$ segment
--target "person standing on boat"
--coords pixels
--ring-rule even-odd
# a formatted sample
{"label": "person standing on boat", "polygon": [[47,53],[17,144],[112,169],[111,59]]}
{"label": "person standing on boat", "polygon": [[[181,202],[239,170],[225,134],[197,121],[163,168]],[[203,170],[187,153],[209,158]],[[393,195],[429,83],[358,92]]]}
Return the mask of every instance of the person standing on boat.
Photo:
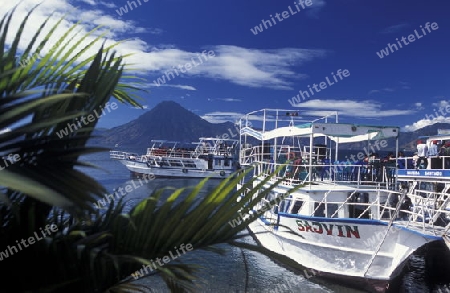
{"label": "person standing on boat", "polygon": [[411,211],[412,205],[413,207],[411,199],[406,195],[403,201],[400,206],[399,217],[402,220],[408,220],[408,219],[410,215],[407,211]]}
{"label": "person standing on boat", "polygon": [[400,169],[406,169],[407,167],[406,159],[404,153],[401,151],[398,152],[397,161],[397,168]]}
{"label": "person standing on boat", "polygon": [[413,156],[412,157],[413,164],[413,168],[418,169],[418,165],[417,164],[419,156],[418,158],[418,152],[414,152]]}
{"label": "person standing on boat", "polygon": [[[427,169],[428,165],[427,154],[428,156],[428,148],[425,142],[421,140],[418,140],[417,143],[417,151],[418,159],[416,163],[416,168],[421,169]],[[423,166],[422,164],[423,161]]]}
{"label": "person standing on boat", "polygon": [[302,159],[301,154],[299,154],[295,156],[293,160],[293,166],[295,166],[295,169],[293,177],[294,178],[296,179],[300,172],[300,167],[302,164]]}
{"label": "person standing on boat", "polygon": [[450,169],[450,142],[447,142],[443,141],[439,152],[439,156],[443,157],[441,159],[443,163],[442,169]]}
{"label": "person standing on boat", "polygon": [[437,140],[433,140],[430,145],[428,149],[428,165],[430,168],[431,169],[439,169],[438,164],[439,159],[438,156],[439,155],[438,150],[437,144],[438,142]]}

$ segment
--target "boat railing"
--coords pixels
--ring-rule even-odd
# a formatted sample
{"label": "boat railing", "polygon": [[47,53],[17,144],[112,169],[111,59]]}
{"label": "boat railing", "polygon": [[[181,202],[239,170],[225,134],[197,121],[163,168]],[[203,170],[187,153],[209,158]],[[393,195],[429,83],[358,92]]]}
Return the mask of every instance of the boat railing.
{"label": "boat railing", "polygon": [[158,156],[163,157],[182,158],[190,158],[191,156],[192,151],[188,150],[180,149],[151,149],[147,152],[147,156]]}
{"label": "boat railing", "polygon": [[[265,217],[266,221],[268,221],[271,223],[273,223],[277,221],[278,217],[274,209],[277,209],[277,205],[275,205],[275,206],[267,210],[263,215]],[[270,203],[270,201],[266,199],[262,199],[256,207],[259,209],[269,206],[271,206]]]}
{"label": "boat railing", "polygon": [[[445,156],[447,155],[441,156],[442,155],[437,156],[427,157],[428,162],[428,166],[427,169],[450,169],[450,156]],[[421,166],[416,166],[416,157],[409,156],[407,157],[401,157],[397,158],[398,162],[398,167],[401,169],[424,169],[422,163]],[[396,159],[392,159],[390,160],[394,160]]]}
{"label": "boat railing", "polygon": [[218,143],[214,144],[206,143],[201,143],[199,144],[198,144],[194,151],[192,151],[190,155],[192,158],[197,157],[201,155],[205,155],[226,156],[230,157],[234,156],[234,153],[236,148],[236,144],[220,144]]}
{"label": "boat railing", "polygon": [[185,149],[159,148],[148,148],[146,154],[147,156],[160,157],[183,158],[196,158],[201,155],[207,155],[211,154],[220,156],[224,156],[233,157],[233,147],[222,148],[208,147],[203,148],[201,147],[194,150]]}
{"label": "boat railing", "polygon": [[119,151],[110,151],[110,157],[111,159],[124,160],[128,159],[129,160],[134,160],[139,158],[139,155],[135,153]]}
{"label": "boat railing", "polygon": [[239,155],[241,165],[250,165],[255,161],[256,149],[253,147],[248,147],[244,148],[243,146],[240,151],[240,157]]}
{"label": "boat railing", "polygon": [[360,186],[368,185],[384,187],[387,189],[393,189],[395,184],[395,172],[396,168],[390,166],[369,164],[365,165],[353,164],[326,164],[322,162],[318,163],[314,162],[311,164],[305,159],[300,162],[273,163],[269,161],[255,162],[255,175],[260,176],[267,176],[279,169],[273,180],[285,179],[293,184],[304,182],[323,182],[339,184],[350,184]]}
{"label": "boat railing", "polygon": [[[375,197],[368,195],[371,191],[373,195],[374,190],[369,188],[362,187],[349,193],[345,201],[337,201],[330,197],[333,190],[324,193],[323,198],[319,201],[314,201],[307,199],[285,198],[284,202],[276,205],[266,211],[263,215],[267,225],[275,225],[275,230],[278,219],[278,214],[283,207],[293,206],[289,202],[300,200],[303,206],[307,206],[311,207],[313,202],[315,204],[309,216],[332,218],[342,217],[347,218],[380,220],[398,224],[408,229],[408,227],[437,235],[445,235],[450,236],[450,200],[449,193],[438,193],[434,192],[414,193],[414,191],[377,189]],[[269,204],[269,199],[263,199],[256,207],[262,207]],[[439,217],[445,219],[439,222]],[[347,211],[342,215],[342,210]]]}
{"label": "boat railing", "polygon": [[[345,208],[354,207],[353,209],[359,212],[348,216],[352,218],[361,218],[385,220],[392,220],[405,222],[405,228],[415,223],[415,228],[422,228],[423,231],[433,229],[438,234],[443,234],[450,222],[450,194],[443,195],[429,192],[424,195],[416,194],[407,192],[387,190],[377,190],[378,194],[375,199],[370,202],[368,197],[366,198],[367,202],[355,201],[355,194],[364,194],[365,189],[358,189],[350,193],[345,201],[335,201],[327,199],[330,192],[326,192],[321,200],[314,209],[310,216],[321,216],[331,218],[336,218],[340,211]],[[439,216],[447,220],[447,222],[437,223]],[[334,210],[328,211],[332,205],[338,206]],[[321,209],[322,214],[316,214]]]}

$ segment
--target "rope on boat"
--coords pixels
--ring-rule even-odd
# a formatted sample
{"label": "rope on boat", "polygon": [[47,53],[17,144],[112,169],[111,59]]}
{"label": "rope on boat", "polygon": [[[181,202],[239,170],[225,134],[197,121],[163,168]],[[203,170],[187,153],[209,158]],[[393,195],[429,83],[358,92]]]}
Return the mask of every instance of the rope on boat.
{"label": "rope on boat", "polygon": [[326,192],[322,200],[317,206],[314,211],[310,214],[310,216],[314,216],[314,215],[321,205],[324,204],[328,196],[331,192],[332,191],[330,188],[330,190]]}
{"label": "rope on boat", "polygon": [[439,208],[437,209],[435,209],[435,213],[432,218],[432,224],[434,229],[434,224],[438,219],[442,213],[443,210],[444,212],[447,206],[450,201],[450,197],[448,197],[447,191],[450,189],[450,185],[446,184],[444,188],[440,193],[438,197],[436,198],[435,202],[435,206],[437,206],[436,203],[437,202],[441,201],[442,202]]}
{"label": "rope on boat", "polygon": [[450,232],[450,223],[446,225],[448,226],[445,227],[445,229],[443,234],[444,236],[448,233],[446,232]]}
{"label": "rope on boat", "polygon": [[364,273],[365,277],[372,264],[375,258],[379,252],[390,230],[393,225],[394,220],[396,219],[400,209],[402,203],[406,195],[406,190],[402,190],[402,195],[400,199],[397,204],[394,214],[391,218],[388,224],[388,227],[382,239],[377,248],[372,256]]}
{"label": "rope on boat", "polygon": [[356,189],[348,196],[347,197],[347,198],[338,208],[330,217],[331,218],[333,218],[339,211],[352,197],[358,190]]}

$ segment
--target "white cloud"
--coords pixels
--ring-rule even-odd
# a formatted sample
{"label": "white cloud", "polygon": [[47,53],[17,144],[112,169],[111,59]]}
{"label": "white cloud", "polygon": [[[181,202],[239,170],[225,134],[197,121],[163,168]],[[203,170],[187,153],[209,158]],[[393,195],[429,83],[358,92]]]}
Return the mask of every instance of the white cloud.
{"label": "white cloud", "polygon": [[80,1],[90,5],[93,5],[94,6],[98,4],[94,1],[96,0],[78,0]]}
{"label": "white cloud", "polygon": [[219,100],[227,102],[242,102],[242,99],[232,98],[225,98],[223,99],[217,99]]}
{"label": "white cloud", "polygon": [[145,85],[146,88],[150,88],[167,87],[172,87],[187,90],[194,91],[198,90],[195,87],[188,85],[169,84],[164,84],[156,85],[152,83],[147,83],[149,84]]}
{"label": "white cloud", "polygon": [[392,88],[382,88],[384,89],[376,90],[378,89],[372,90],[371,90],[367,93],[370,95],[375,93],[386,92],[393,92],[396,90]]}
{"label": "white cloud", "polygon": [[222,45],[213,48],[217,57],[213,58],[206,66],[202,66],[202,69],[213,77],[227,80],[240,85],[252,87],[268,87],[278,89],[292,89],[290,79],[305,78],[306,74],[298,74],[290,68],[293,66],[298,66],[317,58],[323,57],[326,54],[324,50],[297,49],[293,48],[263,50],[242,48],[235,46]]}
{"label": "white cloud", "polygon": [[311,17],[318,18],[318,14],[326,4],[325,0],[313,0],[312,3],[312,5],[308,7],[308,9],[306,13]]}
{"label": "white cloud", "polygon": [[104,5],[106,7],[112,9],[112,8],[116,8],[117,6],[117,5],[111,2],[106,2],[100,1],[100,4]]}
{"label": "white cloud", "polygon": [[450,105],[449,101],[445,100],[442,100],[436,103],[432,103],[432,106],[438,108],[437,110],[442,107],[443,108],[444,108]]}
{"label": "white cloud", "polygon": [[423,110],[424,108],[422,103],[418,102],[416,103],[414,103],[415,108],[418,110]]}
{"label": "white cloud", "polygon": [[139,69],[156,72],[164,73],[169,71],[173,73],[175,68],[183,67],[188,63],[192,65],[191,70],[185,70],[184,76],[199,76],[207,78],[226,80],[239,85],[251,87],[265,87],[277,89],[292,89],[292,80],[306,77],[306,74],[298,74],[291,68],[325,55],[325,50],[319,50],[299,49],[291,48],[266,50],[254,49],[249,49],[235,46],[223,45],[215,46],[201,52],[188,52],[177,49],[172,49],[154,50],[140,57],[142,67]]}
{"label": "white cloud", "polygon": [[218,112],[213,112],[202,115],[201,118],[211,123],[216,123],[231,122],[235,123],[235,122],[239,121],[240,118],[244,116],[244,114],[236,112],[224,112],[216,111]]}
{"label": "white cloud", "polygon": [[[450,102],[446,100],[440,100],[442,101],[430,104],[434,107],[433,112],[424,115],[426,117],[415,122],[410,125],[405,125],[403,128],[404,131],[414,131],[421,128],[438,123],[450,123],[450,112],[446,108],[450,106]],[[420,110],[424,109],[423,104],[421,103],[415,103],[415,106]]]}
{"label": "white cloud", "polygon": [[131,108],[140,110],[144,109],[148,109],[150,107],[147,105],[142,105],[142,109],[141,107],[131,107]]}
{"label": "white cloud", "polygon": [[425,118],[413,123],[414,124],[404,126],[402,129],[403,131],[407,131],[409,132],[414,131],[421,128],[438,123],[450,123],[450,117],[441,116],[435,117],[431,118],[433,119]]}
{"label": "white cloud", "polygon": [[384,89],[375,89],[368,92],[369,95],[376,93],[385,92],[394,92],[399,89],[403,89],[406,90],[411,88],[408,82],[399,81],[400,86],[388,87],[382,88]]}
{"label": "white cloud", "polygon": [[348,99],[340,100],[329,99],[327,100],[316,99],[310,100],[295,105],[295,107],[311,109],[310,111],[302,112],[307,115],[320,116],[327,116],[322,114],[327,114],[338,111],[338,115],[368,118],[391,117],[389,116],[408,115],[413,114],[417,110],[401,109],[403,110],[391,109],[382,109],[382,105],[376,101],[366,100],[352,100]]}
{"label": "white cloud", "polygon": [[405,23],[400,24],[394,25],[388,27],[381,31],[382,34],[387,34],[396,33],[407,27],[409,27],[409,24]]}
{"label": "white cloud", "polygon": [[[210,57],[205,61],[187,72],[184,77],[201,77],[216,80],[223,80],[246,87],[267,88],[286,90],[292,89],[293,82],[308,75],[299,73],[297,67],[326,55],[326,51],[318,49],[285,48],[277,49],[254,49],[228,45],[219,45],[207,48],[215,53],[215,57]],[[72,25],[82,19],[82,23],[77,26],[81,34],[74,38],[73,42],[80,40],[87,32],[99,25],[105,26],[87,38],[81,44],[85,46],[103,32],[109,32],[104,46],[108,46],[123,40],[125,36],[135,32],[160,32],[156,29],[151,29],[138,26],[134,21],[122,20],[110,15],[112,11],[104,11],[100,9],[102,2],[86,1],[95,6],[75,8],[69,0],[44,0],[31,15],[28,24],[24,30],[19,49],[24,50],[36,31],[36,26],[44,22],[45,18],[55,11],[54,16],[43,31],[44,36],[62,15],[67,14],[65,19],[49,41],[50,45],[43,49],[43,53],[48,52],[52,44],[56,43]],[[135,74],[163,74],[175,66],[182,65],[202,57],[202,52],[194,51],[187,51],[175,48],[159,48],[137,37],[119,44],[115,49],[122,55],[133,54],[126,59],[129,71]],[[17,7],[9,31],[16,31],[24,17],[32,7],[36,4],[35,0],[24,0]],[[2,12],[9,11],[16,5],[15,1],[5,1],[2,5]],[[101,42],[95,47],[89,48],[83,57],[91,56],[96,53]],[[14,35],[10,34],[5,42],[9,45],[13,42]],[[325,1],[319,1],[317,5],[323,5]],[[42,40],[38,38],[37,43]]]}
{"label": "white cloud", "polygon": [[151,34],[162,34],[164,31],[162,29],[158,28],[151,28],[149,29],[148,29],[144,32],[147,32]]}
{"label": "white cloud", "polygon": [[215,112],[207,113],[201,116],[201,118],[206,120],[211,123],[218,123],[229,122],[238,123],[240,119],[247,117],[249,121],[265,121],[275,121],[276,117],[271,114],[266,114],[265,119],[261,111],[258,113],[247,115],[249,113],[229,112],[223,112],[217,111]]}
{"label": "white cloud", "polygon": [[315,0],[310,2],[312,2],[312,5],[308,7],[310,8],[313,9],[320,9],[324,7],[326,3],[325,0]]}
{"label": "white cloud", "polygon": [[195,91],[196,89],[195,87],[187,85],[170,85],[170,86],[186,90]]}
{"label": "white cloud", "polygon": [[[37,26],[44,22],[46,18],[53,13],[53,17],[49,21],[42,31],[41,36],[36,43],[38,44],[42,39],[42,37],[48,33],[50,29],[61,17],[66,16],[60,25],[55,31],[47,46],[42,50],[45,54],[53,44],[60,40],[70,27],[80,20],[83,20],[74,31],[79,31],[79,35],[72,40],[72,44],[78,41],[96,26],[101,25],[105,26],[82,41],[82,45],[86,45],[102,33],[109,31],[108,38],[105,45],[110,45],[121,39],[119,35],[127,32],[131,32],[139,28],[135,23],[128,21],[122,21],[108,15],[102,10],[95,8],[86,9],[81,7],[77,8],[71,4],[66,0],[44,0],[31,14],[22,34],[19,49],[24,50],[36,32]],[[9,30],[13,32],[17,30],[25,16],[37,3],[33,0],[23,0],[16,8]],[[147,45],[143,42],[139,40],[132,40],[119,46],[122,53],[130,53],[145,49]],[[15,1],[5,1],[2,5],[2,12],[0,16],[3,17],[4,13],[11,11],[17,4]],[[102,42],[99,42],[98,46],[93,48],[88,49],[87,54],[92,55],[97,51]],[[9,33],[6,42],[10,46],[15,35]]]}
{"label": "white cloud", "polygon": [[401,89],[407,89],[405,90],[410,89],[411,89],[409,82],[400,81]]}

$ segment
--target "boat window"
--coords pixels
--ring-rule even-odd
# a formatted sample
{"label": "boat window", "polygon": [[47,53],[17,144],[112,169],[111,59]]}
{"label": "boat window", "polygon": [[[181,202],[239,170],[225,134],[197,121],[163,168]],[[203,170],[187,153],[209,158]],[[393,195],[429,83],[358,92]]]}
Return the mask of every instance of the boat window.
{"label": "boat window", "polygon": [[292,199],[284,199],[286,200],[282,200],[279,205],[279,211],[283,213],[287,213],[290,206],[291,200]]}
{"label": "boat window", "polygon": [[284,210],[286,206],[287,205],[285,201],[281,201],[281,203],[279,205],[279,211],[281,212],[285,212]]}
{"label": "boat window", "polygon": [[280,203],[280,207],[282,204],[283,206],[285,208],[280,211],[283,212],[287,213],[289,210],[292,203],[292,195],[290,195],[289,198],[287,198]]}
{"label": "boat window", "polygon": [[[338,204],[328,204],[327,207],[327,217],[331,217],[338,209]],[[336,214],[335,217],[337,217]]]}
{"label": "boat window", "polygon": [[172,166],[182,166],[181,162],[177,160],[171,160],[169,161],[171,165]]}
{"label": "boat window", "polygon": [[278,193],[277,193],[273,191],[269,192],[265,197],[265,199],[268,201],[270,201],[274,199],[278,196]]}
{"label": "boat window", "polygon": [[225,159],[224,164],[224,166],[230,166],[230,161],[232,160],[228,159]]}
{"label": "boat window", "polygon": [[366,211],[367,208],[369,204],[369,194],[367,193],[354,193],[348,202],[349,204],[349,217],[352,218],[370,218],[370,209]]}
{"label": "boat window", "polygon": [[183,163],[184,167],[191,168],[196,168],[196,165],[194,161],[192,160],[187,160],[183,161]]}
{"label": "boat window", "polygon": [[298,214],[299,211],[303,204],[303,201],[297,200],[295,200],[292,209],[291,213],[294,214]]}
{"label": "boat window", "polygon": [[163,161],[159,162],[159,165],[162,166],[169,166],[169,163],[165,160],[161,160]]}
{"label": "boat window", "polygon": [[319,217],[324,217],[325,215],[325,205],[322,203],[320,203],[320,206],[318,202],[315,202],[314,207],[315,213],[314,211],[314,216]]}

